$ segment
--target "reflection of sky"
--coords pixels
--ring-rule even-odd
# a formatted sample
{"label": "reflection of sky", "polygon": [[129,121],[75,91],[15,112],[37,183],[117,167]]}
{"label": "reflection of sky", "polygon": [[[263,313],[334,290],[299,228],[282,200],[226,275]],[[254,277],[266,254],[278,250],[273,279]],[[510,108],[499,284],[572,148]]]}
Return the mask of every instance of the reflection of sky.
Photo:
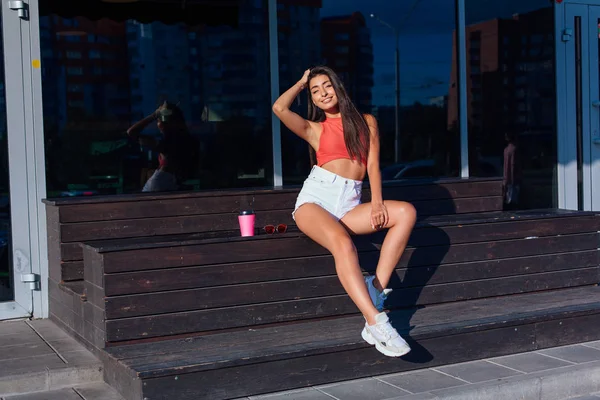
{"label": "reflection of sky", "polygon": [[[345,15],[358,11],[365,16],[373,44],[374,64],[374,73],[373,104],[378,105],[394,105],[394,84],[395,80],[394,61],[395,38],[392,30],[369,16],[372,12],[400,31],[400,60],[401,104],[410,104],[417,102],[428,103],[430,98],[448,94],[452,57],[452,36],[455,25],[454,0],[343,0],[323,0],[322,17]],[[547,0],[466,0],[466,14],[467,24],[479,22],[499,17],[509,18],[516,13],[522,13],[549,6]]]}

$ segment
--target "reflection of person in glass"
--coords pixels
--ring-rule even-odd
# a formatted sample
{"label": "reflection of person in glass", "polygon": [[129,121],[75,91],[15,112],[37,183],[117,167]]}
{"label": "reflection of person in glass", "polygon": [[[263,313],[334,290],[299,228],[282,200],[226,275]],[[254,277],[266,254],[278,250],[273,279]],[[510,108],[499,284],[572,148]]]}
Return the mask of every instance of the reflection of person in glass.
{"label": "reflection of person in glass", "polygon": [[507,132],[505,138],[508,143],[504,150],[503,173],[503,196],[506,210],[513,210],[518,208],[520,190],[521,186],[521,179],[522,171],[519,151],[516,134],[512,132]]}
{"label": "reflection of person in glass", "polygon": [[[149,146],[159,154],[158,159],[159,166],[145,184],[142,191],[147,192],[157,192],[177,190],[183,180],[187,179],[192,173],[197,161],[197,154],[198,146],[189,132],[181,109],[175,104],[165,101],[155,112],[134,124],[127,132],[129,136],[135,139],[139,139],[141,145]],[[153,136],[141,135],[141,131],[154,121],[157,121],[157,126],[163,137],[157,141]]]}
{"label": "reflection of person in glass", "polygon": [[[331,252],[334,258],[338,276],[346,291],[362,313],[366,321],[362,334],[363,339],[387,356],[398,357],[410,352],[410,348],[389,322],[383,303],[391,289],[385,289],[406,245],[416,219],[415,207],[405,202],[383,200],[379,156],[380,146],[377,122],[373,116],[360,114],[351,101],[338,76],[329,67],[316,67],[305,72],[302,79],[281,95],[273,105],[273,111],[289,129],[307,142],[316,161],[298,196],[293,216],[300,230]],[[384,241],[375,275],[363,278],[356,250],[349,234],[368,234],[385,228],[389,228]],[[308,119],[303,118],[290,110],[290,106],[303,88],[309,88]],[[361,204],[362,181],[368,172],[371,191],[371,202]]]}

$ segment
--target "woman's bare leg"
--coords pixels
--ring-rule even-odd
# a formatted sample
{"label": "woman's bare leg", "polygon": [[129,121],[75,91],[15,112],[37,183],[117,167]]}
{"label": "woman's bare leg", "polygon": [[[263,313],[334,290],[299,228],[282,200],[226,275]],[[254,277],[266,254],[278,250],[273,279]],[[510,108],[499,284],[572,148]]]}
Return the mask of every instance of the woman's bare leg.
{"label": "woman's bare leg", "polygon": [[[387,209],[389,218],[388,224],[383,228],[389,228],[383,243],[376,272],[376,278],[374,282],[375,287],[380,291],[387,287],[392,274],[398,263],[401,256],[404,251],[416,221],[416,210],[410,203],[398,201],[383,201]],[[373,233],[374,229],[371,225],[371,203],[365,203],[358,206],[344,216],[341,221],[351,232],[358,235],[363,234]]]}
{"label": "woman's bare leg", "polygon": [[359,265],[357,252],[352,240],[346,229],[330,214],[321,207],[315,204],[308,203],[301,206],[295,213],[295,218],[298,228],[309,237],[332,253],[335,261],[336,271],[341,283],[350,297],[360,310],[369,325],[374,325],[376,316],[379,312],[374,306],[371,300]]}

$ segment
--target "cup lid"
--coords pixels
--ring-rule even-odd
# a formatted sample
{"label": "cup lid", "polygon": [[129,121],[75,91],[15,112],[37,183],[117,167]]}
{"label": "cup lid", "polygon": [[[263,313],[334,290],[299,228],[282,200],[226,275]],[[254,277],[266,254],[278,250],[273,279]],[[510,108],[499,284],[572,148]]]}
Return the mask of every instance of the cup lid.
{"label": "cup lid", "polygon": [[242,210],[244,211],[240,211],[240,215],[252,215],[255,213],[251,210]]}

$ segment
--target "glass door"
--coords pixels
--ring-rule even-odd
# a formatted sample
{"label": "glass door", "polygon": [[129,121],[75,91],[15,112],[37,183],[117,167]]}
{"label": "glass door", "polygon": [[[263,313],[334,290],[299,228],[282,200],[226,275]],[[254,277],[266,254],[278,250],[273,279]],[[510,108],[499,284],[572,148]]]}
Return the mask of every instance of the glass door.
{"label": "glass door", "polygon": [[562,177],[563,208],[591,211],[600,211],[600,77],[599,58],[600,36],[600,6],[577,4],[566,4],[564,14],[564,26],[561,33],[561,40],[564,45],[563,51],[565,71],[562,89],[564,91],[563,114],[566,125],[564,134],[559,142],[562,148],[560,165],[563,171]]}
{"label": "glass door", "polygon": [[588,139],[588,143],[584,146],[584,159],[589,160],[589,172],[586,179],[583,183],[583,190],[589,197],[584,203],[589,205],[589,210],[600,211],[600,62],[599,58],[600,38],[600,6],[589,6],[588,17],[589,19],[586,33],[589,38],[589,46],[587,62],[589,66],[589,92],[587,100],[583,102],[590,112],[590,134]]}
{"label": "glass door", "polygon": [[30,228],[31,221],[29,187],[31,181],[35,179],[28,166],[29,155],[26,137],[28,130],[24,104],[28,95],[26,92],[30,86],[25,84],[24,61],[24,53],[22,44],[23,32],[27,24],[29,10],[27,3],[20,1],[3,1],[1,9],[0,67],[0,160],[1,164],[0,181],[0,319],[18,318],[31,316],[33,307],[33,291],[38,285],[38,275],[32,275]]}

